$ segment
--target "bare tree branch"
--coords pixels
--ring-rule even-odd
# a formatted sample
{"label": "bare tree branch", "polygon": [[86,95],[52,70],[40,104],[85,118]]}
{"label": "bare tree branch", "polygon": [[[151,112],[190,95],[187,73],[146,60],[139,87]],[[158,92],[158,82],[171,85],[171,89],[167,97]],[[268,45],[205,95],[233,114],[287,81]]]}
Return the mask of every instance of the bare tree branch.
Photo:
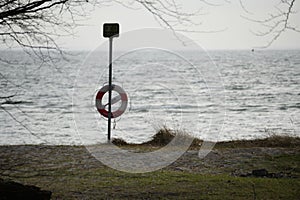
{"label": "bare tree branch", "polygon": [[253,13],[248,10],[244,5],[243,0],[239,0],[240,5],[244,11],[245,12],[248,14],[254,15],[253,14]]}
{"label": "bare tree branch", "polygon": [[[16,46],[21,47],[23,51],[41,63],[55,63],[56,59],[63,57],[65,53],[56,42],[56,38],[61,36],[72,35],[74,28],[80,25],[79,22],[87,17],[90,11],[96,7],[100,7],[116,3],[130,9],[145,9],[152,14],[162,27],[172,30],[175,36],[180,40],[175,32],[176,30],[183,31],[194,31],[189,29],[192,25],[196,25],[195,21],[190,18],[201,15],[202,9],[196,9],[193,11],[185,11],[182,5],[180,5],[174,0],[83,0],[2,0],[0,3],[0,42],[9,48]],[[9,105],[25,114],[20,108],[14,104],[19,103],[10,99],[15,95],[8,94],[4,94],[0,98],[3,102],[0,102],[0,109],[4,111],[7,115],[31,134],[41,139],[38,134],[29,129],[18,117],[15,113],[8,110],[6,106]],[[0,73],[1,79],[17,88],[22,87],[9,80],[4,74]],[[209,0],[198,0],[204,5],[216,6],[209,2]],[[13,64],[5,58],[0,57],[0,62],[8,64]]]}
{"label": "bare tree branch", "polygon": [[[64,35],[61,33],[68,33],[68,35],[72,34],[72,30],[78,25],[77,20],[86,16],[84,5],[92,5],[98,0],[93,0],[89,2],[85,0],[75,0],[77,1],[69,0],[5,0],[0,6],[0,37],[2,43],[8,46],[10,46],[16,43],[27,53],[32,56],[32,55],[45,62],[53,62],[53,58],[55,58],[55,54],[63,55],[63,51],[60,46],[56,43],[55,38]],[[98,1],[100,5],[102,1]]]}
{"label": "bare tree branch", "polygon": [[[272,45],[284,32],[289,30],[292,31],[296,32],[300,32],[300,30],[295,26],[290,24],[290,22],[291,16],[297,14],[293,9],[295,5],[295,0],[281,0],[279,4],[275,6],[276,12],[272,13],[270,13],[268,17],[264,19],[258,19],[252,18],[245,16],[241,16],[244,18],[252,22],[260,24],[263,28],[263,30],[259,31],[251,31],[256,35],[262,37],[268,37],[270,38],[266,45],[265,45],[260,48],[266,48]],[[240,0],[241,4],[243,8],[243,4],[242,0]],[[249,14],[247,11],[246,12]]]}
{"label": "bare tree branch", "polygon": [[[195,30],[191,30],[192,25],[197,25],[202,24],[191,18],[200,15],[203,9],[198,9],[185,11],[182,5],[180,5],[174,0],[89,0],[4,0],[0,5],[0,38],[1,42],[9,47],[17,44],[27,53],[36,57],[44,62],[53,62],[53,54],[57,54],[62,56],[64,52],[56,42],[55,38],[65,34],[69,35],[74,33],[72,31],[77,26],[79,21],[86,18],[90,11],[96,7],[110,5],[116,3],[130,9],[139,9],[142,7],[152,14],[160,25],[175,32],[177,29],[181,31],[186,30],[195,32]],[[198,8],[202,5],[217,6],[224,2],[228,0],[220,0],[215,3],[208,0],[199,0]],[[207,32],[214,32],[208,30]],[[202,33],[203,31],[198,31]]]}
{"label": "bare tree branch", "polygon": [[35,133],[24,124],[23,123],[23,122],[19,120],[10,112],[3,106],[0,104],[0,108],[10,116],[11,118],[25,129],[32,135],[38,138],[43,141],[45,141],[36,133]]}

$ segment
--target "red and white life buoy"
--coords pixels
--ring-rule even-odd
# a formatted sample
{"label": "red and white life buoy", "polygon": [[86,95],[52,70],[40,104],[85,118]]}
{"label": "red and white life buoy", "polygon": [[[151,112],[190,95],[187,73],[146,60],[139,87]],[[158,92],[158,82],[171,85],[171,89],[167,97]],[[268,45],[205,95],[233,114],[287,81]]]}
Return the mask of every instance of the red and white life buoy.
{"label": "red and white life buoy", "polygon": [[[111,118],[115,118],[121,116],[125,111],[127,107],[128,102],[128,98],[126,93],[125,92],[120,86],[116,85],[112,85],[112,91],[116,91],[119,95],[119,97],[122,102],[120,107],[115,111],[111,112]],[[105,108],[106,105],[103,105],[102,103],[102,99],[105,93],[109,91],[109,85],[105,85],[99,90],[96,96],[96,107],[99,113],[103,116],[107,118],[108,118],[109,112]]]}

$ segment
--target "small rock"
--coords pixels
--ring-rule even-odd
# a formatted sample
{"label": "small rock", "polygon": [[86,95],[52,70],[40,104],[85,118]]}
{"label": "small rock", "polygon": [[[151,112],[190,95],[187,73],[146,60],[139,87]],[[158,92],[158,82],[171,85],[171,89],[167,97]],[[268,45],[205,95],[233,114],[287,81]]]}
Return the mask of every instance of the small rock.
{"label": "small rock", "polygon": [[49,200],[51,197],[52,192],[48,191],[41,190],[41,189],[35,186],[24,185],[22,184],[11,181],[7,181],[2,179],[0,179],[0,199],[15,200],[27,199],[36,200]]}
{"label": "small rock", "polygon": [[260,169],[256,170],[252,170],[252,175],[256,177],[264,177],[268,176],[268,171],[265,169]]}

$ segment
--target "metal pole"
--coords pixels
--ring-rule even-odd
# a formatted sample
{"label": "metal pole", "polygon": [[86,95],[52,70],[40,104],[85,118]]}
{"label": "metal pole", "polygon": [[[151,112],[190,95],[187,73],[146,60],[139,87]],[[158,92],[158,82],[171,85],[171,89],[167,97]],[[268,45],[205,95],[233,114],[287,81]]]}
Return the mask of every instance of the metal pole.
{"label": "metal pole", "polygon": [[112,140],[111,139],[111,106],[112,92],[112,88],[113,90],[112,85],[112,51],[113,37],[110,37],[109,40],[109,94],[108,105],[109,103],[108,108],[108,141]]}

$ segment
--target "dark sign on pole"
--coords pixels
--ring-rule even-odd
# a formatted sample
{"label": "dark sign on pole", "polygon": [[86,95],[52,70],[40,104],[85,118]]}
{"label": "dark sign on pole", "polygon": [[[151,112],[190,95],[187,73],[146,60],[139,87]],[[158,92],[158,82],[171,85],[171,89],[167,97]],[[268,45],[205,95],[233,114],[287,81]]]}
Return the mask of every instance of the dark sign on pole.
{"label": "dark sign on pole", "polygon": [[118,37],[119,35],[119,24],[117,23],[105,23],[103,26],[103,37],[109,38],[114,37]]}

